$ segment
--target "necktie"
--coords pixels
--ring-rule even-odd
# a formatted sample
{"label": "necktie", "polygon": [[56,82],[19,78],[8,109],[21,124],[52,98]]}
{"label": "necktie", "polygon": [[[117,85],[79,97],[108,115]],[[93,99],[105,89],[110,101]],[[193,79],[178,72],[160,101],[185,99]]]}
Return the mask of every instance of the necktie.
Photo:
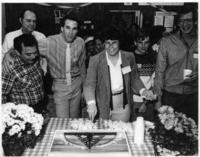
{"label": "necktie", "polygon": [[66,77],[67,85],[71,85],[71,72],[70,74],[71,68],[71,57],[70,44],[67,44],[66,51]]}

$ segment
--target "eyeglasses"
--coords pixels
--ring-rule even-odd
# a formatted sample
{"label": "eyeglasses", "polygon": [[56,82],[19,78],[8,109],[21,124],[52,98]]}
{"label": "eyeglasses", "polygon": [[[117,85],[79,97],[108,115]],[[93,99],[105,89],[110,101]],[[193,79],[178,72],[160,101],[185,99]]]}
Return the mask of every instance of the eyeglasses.
{"label": "eyeglasses", "polygon": [[105,44],[110,46],[111,45],[118,44],[120,42],[117,40],[107,40],[109,41],[105,41]]}
{"label": "eyeglasses", "polygon": [[179,23],[185,23],[185,22],[189,23],[193,22],[193,19],[189,18],[191,19],[181,19],[180,18]]}

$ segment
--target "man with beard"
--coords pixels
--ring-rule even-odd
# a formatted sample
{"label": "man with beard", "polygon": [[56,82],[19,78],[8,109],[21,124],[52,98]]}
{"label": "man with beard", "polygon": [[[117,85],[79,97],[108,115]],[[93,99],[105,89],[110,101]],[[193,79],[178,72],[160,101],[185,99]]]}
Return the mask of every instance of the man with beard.
{"label": "man with beard", "polygon": [[176,111],[185,113],[187,116],[192,118],[197,121],[198,119],[198,46],[197,31],[195,28],[195,8],[185,7],[184,7],[179,14],[178,18],[178,22],[179,30],[175,33],[163,38],[161,41],[159,50],[157,58],[156,72],[155,83],[155,91],[158,96],[158,101],[155,107],[159,108],[161,105],[169,105],[173,107]]}
{"label": "man with beard", "polygon": [[44,95],[43,78],[42,80],[43,72],[39,63],[38,43],[37,42],[33,35],[29,34],[24,34],[19,36],[14,39],[14,49],[9,50],[11,55],[12,55],[13,61],[13,65],[9,72],[3,71],[2,72],[2,103],[11,102],[13,102],[17,104],[26,104],[34,108],[35,111],[41,113],[44,108],[43,103]]}

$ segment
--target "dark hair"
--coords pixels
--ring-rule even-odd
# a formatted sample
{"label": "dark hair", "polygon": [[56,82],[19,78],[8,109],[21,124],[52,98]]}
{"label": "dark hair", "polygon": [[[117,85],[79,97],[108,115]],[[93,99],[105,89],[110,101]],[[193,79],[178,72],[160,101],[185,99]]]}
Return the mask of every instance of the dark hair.
{"label": "dark hair", "polygon": [[76,13],[72,12],[70,12],[70,13],[65,15],[62,19],[60,23],[60,25],[62,28],[65,24],[65,22],[67,19],[75,21],[79,24],[80,22]]}
{"label": "dark hair", "polygon": [[136,42],[142,40],[143,40],[148,37],[150,38],[150,33],[144,28],[141,29],[136,32],[135,40]]}
{"label": "dark hair", "polygon": [[30,47],[35,46],[38,48],[38,44],[34,36],[30,34],[23,34],[15,38],[14,39],[14,47],[21,55],[22,49],[22,43],[23,43],[25,47],[29,47],[30,45]]}
{"label": "dark hair", "polygon": [[181,16],[188,13],[192,12],[193,14],[193,21],[197,20],[197,13],[198,7],[198,3],[186,3],[188,2],[184,3],[184,6],[178,11],[178,15],[176,17],[176,23],[178,23]]}
{"label": "dark hair", "polygon": [[32,9],[24,9],[21,13],[19,17],[20,18],[22,18],[23,20],[24,16],[24,15],[26,11],[29,11],[35,14],[36,18],[37,16],[36,12]]}
{"label": "dark hair", "polygon": [[121,37],[120,32],[116,31],[111,28],[108,28],[104,33],[103,41],[110,40],[119,40],[119,43],[121,41]]}

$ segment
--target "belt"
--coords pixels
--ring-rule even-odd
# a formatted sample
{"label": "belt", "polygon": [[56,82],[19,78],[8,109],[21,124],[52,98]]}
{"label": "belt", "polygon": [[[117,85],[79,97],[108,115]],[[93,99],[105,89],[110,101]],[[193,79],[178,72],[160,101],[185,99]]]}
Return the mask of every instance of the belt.
{"label": "belt", "polygon": [[[53,79],[55,82],[66,82],[67,80],[67,78],[57,78]],[[80,77],[80,75],[74,75],[76,76],[71,76],[71,80],[72,78],[73,80],[78,77]]]}
{"label": "belt", "polygon": [[113,96],[119,95],[123,93],[123,90],[119,91],[114,93],[112,93],[112,97]]}

